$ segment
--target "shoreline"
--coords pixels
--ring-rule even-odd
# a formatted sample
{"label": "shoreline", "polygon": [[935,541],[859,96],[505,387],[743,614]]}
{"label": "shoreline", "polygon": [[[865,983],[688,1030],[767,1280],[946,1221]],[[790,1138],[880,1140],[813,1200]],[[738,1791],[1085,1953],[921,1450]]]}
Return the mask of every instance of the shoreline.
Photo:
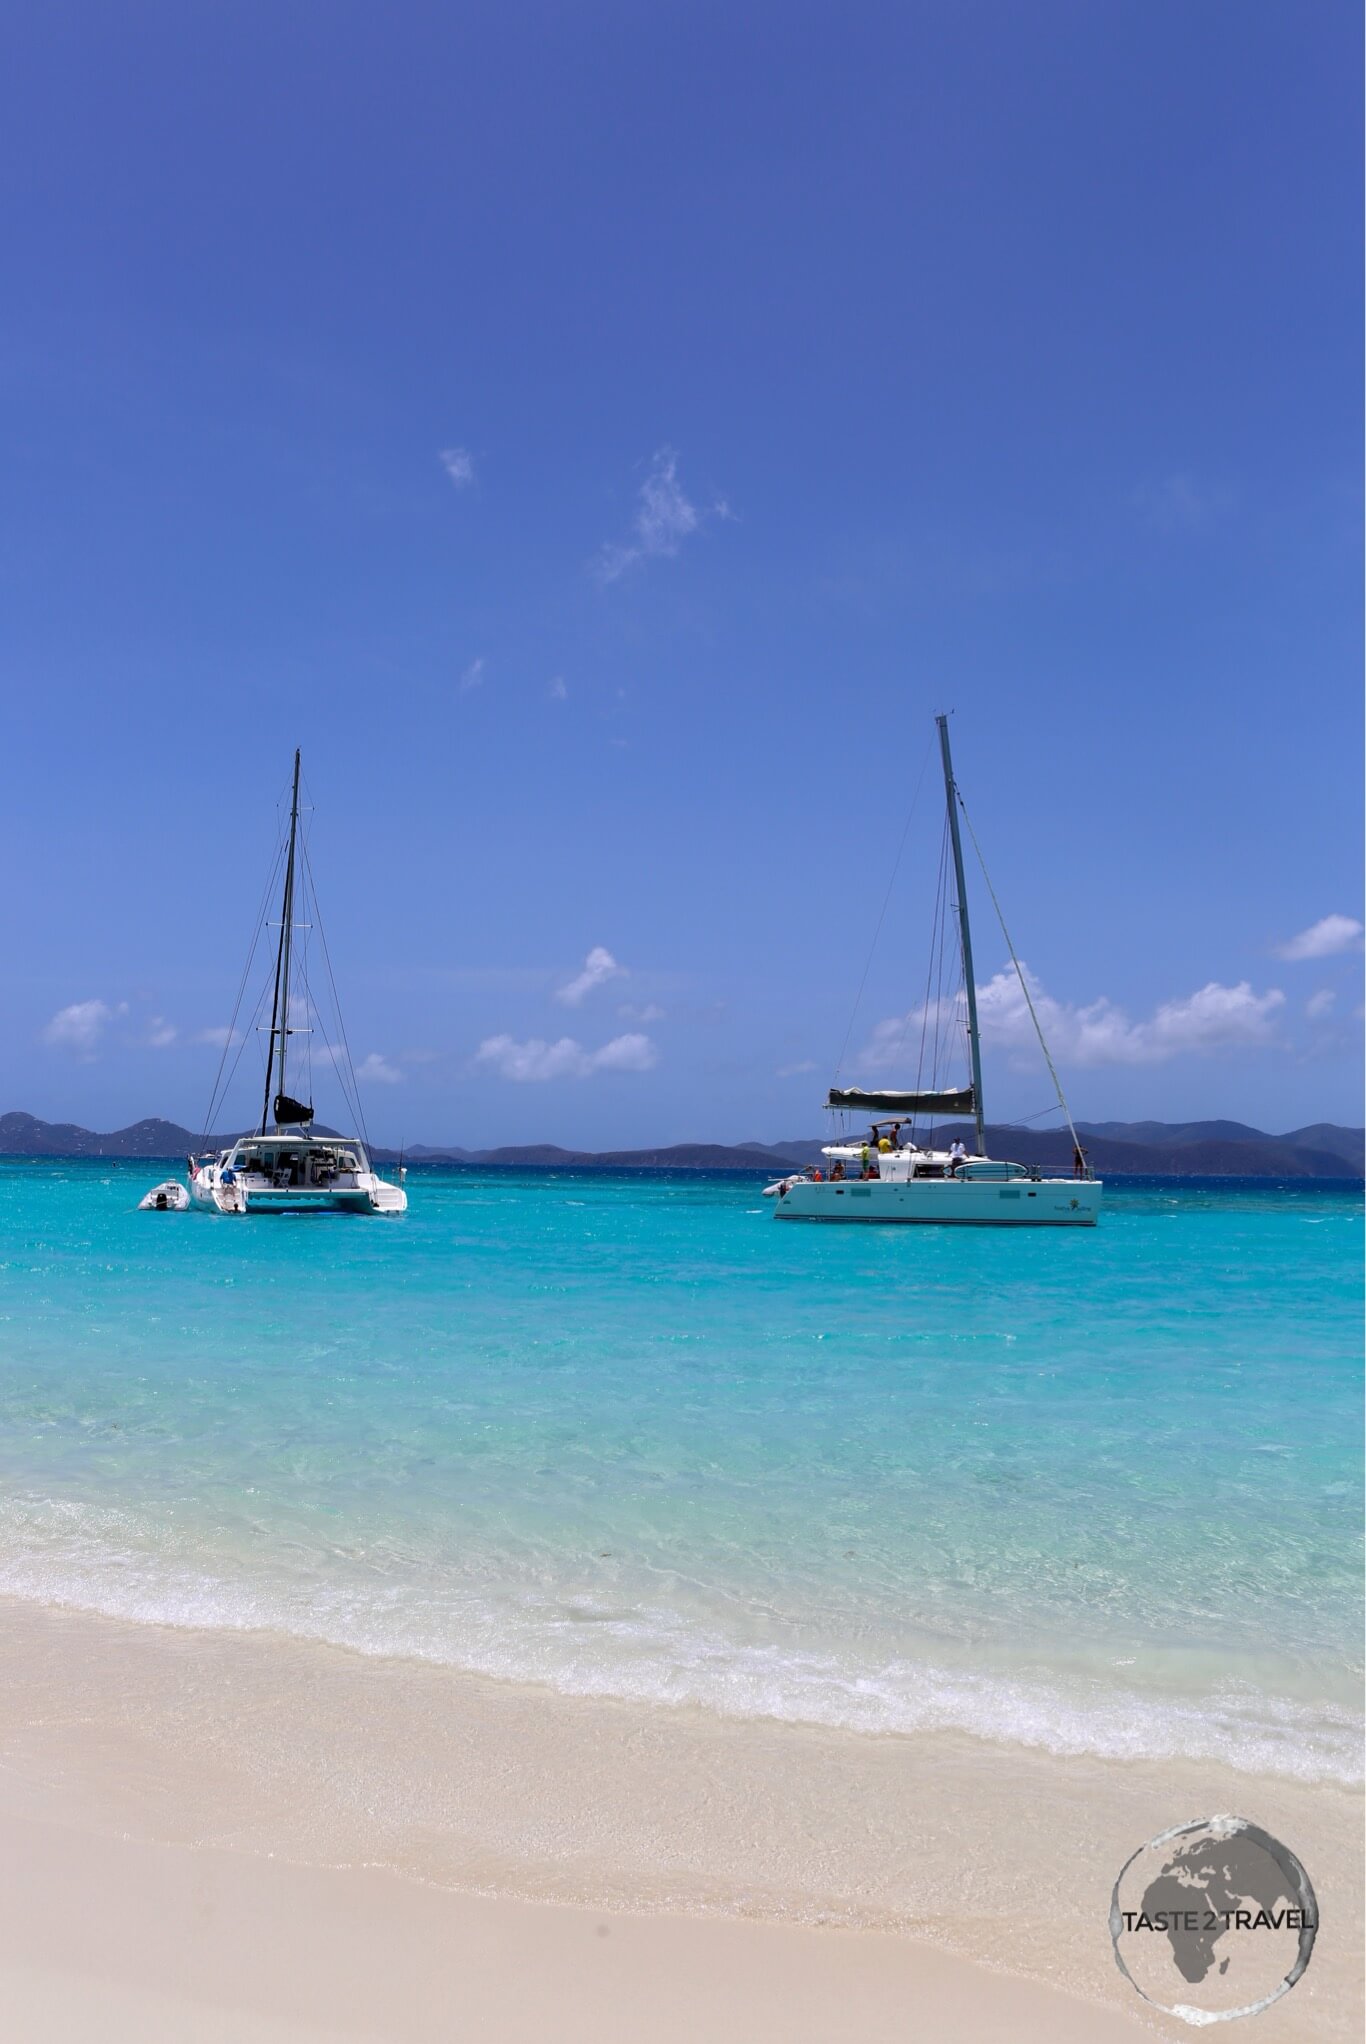
{"label": "shoreline", "polygon": [[[302,1596],[270,1595],[221,1579],[173,1572],[160,1584],[147,1579],[142,1553],[54,1565],[0,1567],[0,1600],[146,1629],[289,1644],[506,1688],[607,1708],[697,1712],[729,1721],[843,1735],[948,1738],[1079,1762],[1133,1762],[1159,1767],[1188,1758],[1224,1768],[1237,1777],[1363,1789],[1362,1733],[1350,1668],[1299,1667],[1206,1652],[1201,1669],[1172,1648],[1136,1676],[1091,1642],[1087,1652],[1036,1638],[1035,1651],[1012,1664],[1000,1647],[974,1650],[927,1636],[857,1661],[838,1659],[833,1645],[739,1647],[719,1634],[693,1633],[669,1612],[652,1613],[652,1632],[637,1613],[633,1638],[604,1645],[618,1621],[614,1610],[585,1594],[574,1616],[495,1605],[475,1612],[416,1604],[410,1584],[368,1615],[337,1599],[316,1615]],[[99,1573],[119,1577],[121,1561],[137,1589],[135,1595],[103,1596]],[[579,1635],[579,1654],[567,1653],[553,1635],[566,1624]]]}
{"label": "shoreline", "polygon": [[[1356,1852],[1360,1799],[1347,1788],[1238,1774],[1223,1764],[1069,1759],[952,1734],[864,1734],[717,1716],[696,1708],[608,1703],[260,1634],[191,1633],[0,1599],[0,1820],[12,1840],[39,1826],[53,1908],[89,1861],[147,1854],[147,1895],[207,1884],[229,1945],[288,1867],[293,1908],[327,1926],[326,1889],[380,1953],[436,1910],[454,1939],[506,1938],[508,1950],[546,1947],[572,1971],[587,1914],[620,1919],[679,1989],[733,1946],[741,1999],[777,1994],[774,1959],[755,1956],[774,1939],[813,1940],[812,1956],[789,1961],[808,1986],[774,2006],[774,2035],[802,2036],[793,2013],[824,1992],[874,1996],[860,2035],[880,2036],[908,1991],[969,1997],[984,2026],[958,2035],[1033,2035],[990,2026],[1002,1975],[1039,2017],[1039,2033],[1096,2036],[1155,2022],[1117,1975],[1105,1926],[1110,1886],[1128,1852],[1172,1823],[1231,1808],[1287,1838],[1311,1869],[1325,1921],[1311,1973],[1261,2024],[1267,2042],[1356,2036],[1360,2009],[1354,1970],[1362,1908]],[[140,1993],[160,1977],[139,1915]],[[62,1972],[85,1965],[72,1941],[55,1940]],[[634,2034],[603,2004],[597,2034]],[[193,1855],[193,1874],[172,1875],[166,1855]],[[521,2036],[512,2019],[479,2034]],[[426,2037],[420,2026],[373,2033]]]}
{"label": "shoreline", "polygon": [[[763,1180],[773,1173],[803,1168],[796,1160],[776,1153],[761,1161],[707,1162],[666,1161],[662,1162],[600,1161],[591,1154],[571,1155],[562,1161],[419,1155],[378,1144],[370,1149],[371,1162],[383,1170],[402,1164],[419,1174],[486,1175],[492,1178],[534,1176],[703,1181]],[[1095,1175],[1106,1183],[1135,1188],[1172,1184],[1197,1188],[1236,1185],[1287,1190],[1366,1191],[1366,1177],[1350,1165],[1342,1171],[1306,1173],[1286,1169],[1240,1170],[1230,1167],[1180,1170],[1167,1157],[1163,1166],[1097,1165]],[[186,1152],[0,1151],[0,1165],[57,1165],[128,1166],[140,1171],[168,1165],[183,1171]],[[1044,1160],[1052,1175],[1070,1176],[1070,1167]]]}

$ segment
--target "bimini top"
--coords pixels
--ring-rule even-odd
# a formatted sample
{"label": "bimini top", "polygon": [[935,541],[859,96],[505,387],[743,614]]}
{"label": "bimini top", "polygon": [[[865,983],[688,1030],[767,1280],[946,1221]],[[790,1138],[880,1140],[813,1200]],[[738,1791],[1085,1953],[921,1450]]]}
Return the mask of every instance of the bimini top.
{"label": "bimini top", "polygon": [[831,1088],[826,1104],[829,1109],[855,1109],[868,1112],[906,1115],[920,1113],[970,1117],[975,1113],[974,1089],[970,1086],[956,1090],[923,1092]]}

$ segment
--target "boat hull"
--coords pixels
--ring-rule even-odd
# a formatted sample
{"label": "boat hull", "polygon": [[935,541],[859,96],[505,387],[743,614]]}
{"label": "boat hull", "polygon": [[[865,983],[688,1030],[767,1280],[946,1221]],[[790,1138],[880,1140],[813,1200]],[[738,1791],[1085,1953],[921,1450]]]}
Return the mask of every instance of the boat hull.
{"label": "boat hull", "polygon": [[314,1193],[300,1191],[248,1190],[244,1194],[245,1205],[239,1205],[234,1200],[222,1205],[209,1193],[197,1197],[196,1203],[209,1210],[258,1214],[271,1213],[326,1211],[369,1212],[373,1207],[368,1193],[361,1191]]}
{"label": "boat hull", "polygon": [[407,1210],[407,1191],[369,1173],[361,1175],[360,1183],[351,1186],[314,1189],[297,1187],[281,1188],[244,1183],[240,1176],[225,1184],[214,1167],[201,1168],[189,1186],[192,1203],[203,1210],[231,1215],[274,1213],[333,1212],[399,1214]]}
{"label": "boat hull", "polygon": [[868,1223],[1059,1227],[1094,1227],[1103,1201],[1100,1180],[1016,1179],[1006,1183],[952,1179],[845,1181],[795,1179],[775,1196],[774,1218],[845,1223]]}

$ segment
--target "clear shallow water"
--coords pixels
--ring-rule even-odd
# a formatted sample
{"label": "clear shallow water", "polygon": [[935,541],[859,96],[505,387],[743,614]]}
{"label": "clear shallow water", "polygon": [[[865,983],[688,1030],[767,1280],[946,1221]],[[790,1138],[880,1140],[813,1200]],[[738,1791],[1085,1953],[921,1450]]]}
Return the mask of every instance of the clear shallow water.
{"label": "clear shallow water", "polygon": [[883,1731],[947,1726],[1060,1751],[1209,1756],[1302,1778],[1356,1776],[1358,1761],[1361,1199],[1358,1189],[1172,1182],[1109,1188],[1101,1228],[1082,1234],[777,1226],[754,1184],[728,1179],[412,1172],[410,1214],[397,1222],[329,1216],[226,1219],[133,1212],[155,1166],[0,1163],[0,1591],[154,1622],[273,1629],[559,1687]]}

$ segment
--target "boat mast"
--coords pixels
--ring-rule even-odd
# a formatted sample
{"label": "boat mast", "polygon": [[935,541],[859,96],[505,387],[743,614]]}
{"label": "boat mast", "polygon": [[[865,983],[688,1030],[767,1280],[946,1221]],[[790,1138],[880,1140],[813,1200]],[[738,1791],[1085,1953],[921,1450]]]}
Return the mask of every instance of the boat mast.
{"label": "boat mast", "polygon": [[960,943],[966,991],[972,1087],[978,1155],[986,1155],[981,1076],[980,1045],[977,1005],[968,910],[958,815],[958,798],[952,767],[947,714],[936,717],[939,734],[954,867]]}
{"label": "boat mast", "polygon": [[289,999],[296,847],[299,807],[300,751],[296,748],[293,773],[289,845],[286,867],[280,936],[275,974],[271,1030],[260,1133],[265,1133],[269,1123],[272,1095],[272,1077],[276,1062],[276,1045],[278,1037],[278,1095],[285,1092]]}

